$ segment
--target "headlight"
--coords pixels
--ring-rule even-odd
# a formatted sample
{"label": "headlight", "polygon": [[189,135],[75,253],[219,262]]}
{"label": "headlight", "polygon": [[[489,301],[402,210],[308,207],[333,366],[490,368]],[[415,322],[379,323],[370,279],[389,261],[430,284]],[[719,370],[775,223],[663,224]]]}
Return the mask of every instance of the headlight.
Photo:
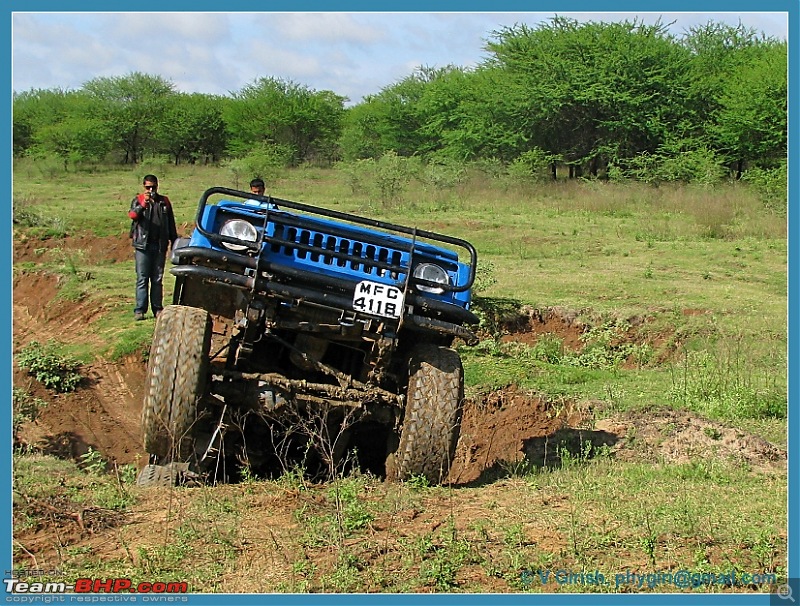
{"label": "headlight", "polygon": [[[221,227],[219,233],[222,235],[239,239],[251,242],[257,242],[257,233],[255,227],[247,221],[236,219],[232,219],[225,222]],[[248,250],[246,246],[224,242],[223,241],[222,245],[232,251],[241,251]]]}
{"label": "headlight", "polygon": [[[446,271],[437,265],[429,263],[421,263],[414,269],[413,276],[416,278],[422,279],[442,284],[449,284],[449,279]],[[421,291],[436,294],[444,293],[443,289],[424,285],[418,285],[417,288]]]}

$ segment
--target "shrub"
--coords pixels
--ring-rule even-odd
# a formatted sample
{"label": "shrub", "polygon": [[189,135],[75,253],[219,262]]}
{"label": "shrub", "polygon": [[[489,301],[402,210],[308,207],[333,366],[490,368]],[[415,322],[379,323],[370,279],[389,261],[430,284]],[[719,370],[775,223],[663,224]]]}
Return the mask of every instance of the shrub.
{"label": "shrub", "polygon": [[425,188],[437,191],[451,189],[464,182],[467,176],[467,172],[462,163],[447,159],[448,160],[438,160],[427,164],[421,172],[420,178]]}
{"label": "shrub", "polygon": [[485,297],[475,296],[472,301],[471,309],[480,320],[479,328],[483,332],[498,338],[503,332],[506,324],[519,318],[522,304],[519,300],[508,298]]}
{"label": "shrub", "polygon": [[500,179],[503,175],[505,171],[505,166],[503,162],[496,158],[482,158],[468,163],[469,171],[473,177],[477,174],[493,180]]}
{"label": "shrub", "polygon": [[721,182],[725,175],[724,161],[714,151],[701,146],[693,147],[691,142],[684,142],[683,146],[677,143],[663,146],[653,155],[645,153],[627,161],[627,172],[615,167],[609,172],[610,180],[619,181],[623,175],[645,183],[678,182],[711,185]]}
{"label": "shrub", "polygon": [[90,446],[87,452],[80,456],[81,466],[84,470],[91,474],[98,475],[105,473],[107,464],[101,453],[95,450]]}
{"label": "shrub", "polygon": [[713,150],[702,148],[690,150],[674,156],[664,158],[659,170],[661,179],[665,181],[680,181],[705,185],[712,185],[720,182],[726,173],[721,160]]}
{"label": "shrub", "polygon": [[38,209],[34,208],[34,204],[28,200],[19,200],[15,199],[13,204],[12,219],[14,225],[26,228],[33,228],[33,230],[43,237],[64,238],[67,234],[66,223],[63,218],[57,217],[49,217],[42,214]]}
{"label": "shrub", "polygon": [[232,175],[235,187],[247,190],[250,180],[256,177],[262,178],[267,183],[276,179],[280,170],[290,164],[292,153],[288,146],[280,145],[264,145],[253,150],[243,157],[228,162],[227,167]]}
{"label": "shrub", "polygon": [[507,177],[513,183],[539,183],[549,181],[551,178],[550,167],[555,157],[538,148],[521,153],[507,168]]}
{"label": "shrub", "polygon": [[412,178],[420,172],[421,168],[419,159],[399,156],[395,151],[389,151],[378,159],[363,159],[352,162],[344,162],[337,164],[337,169],[345,176],[353,194],[357,195],[366,193],[380,200],[384,206],[389,206],[401,199],[402,195]]}
{"label": "shrub", "polygon": [[787,214],[788,169],[786,160],[776,168],[767,169],[753,168],[746,171],[742,176],[742,180],[754,186],[765,206],[769,209],[783,216]]}
{"label": "shrub", "polygon": [[371,159],[359,159],[351,162],[341,162],[336,164],[336,168],[340,173],[344,175],[346,181],[350,188],[353,195],[367,195],[374,171],[375,160]]}
{"label": "shrub", "polygon": [[537,341],[533,349],[532,353],[536,359],[551,364],[559,364],[565,356],[565,349],[563,344],[563,340],[553,333],[548,333],[541,336]]}
{"label": "shrub", "polygon": [[375,164],[375,186],[382,203],[387,206],[399,200],[412,177],[419,167],[418,160],[399,156],[393,151],[385,153]]}
{"label": "shrub", "polygon": [[13,440],[15,444],[18,442],[18,433],[23,423],[35,421],[38,417],[42,408],[46,407],[47,403],[39,397],[34,396],[23,390],[15,387],[12,391],[12,430]]}
{"label": "shrub", "polygon": [[749,418],[757,419],[770,418],[784,419],[787,415],[787,396],[784,383],[769,370],[753,371],[750,366],[743,363],[745,354],[737,350],[731,352],[723,349],[719,351],[687,351],[677,367],[672,370],[672,387],[670,396],[675,404],[715,418],[730,420]]}
{"label": "shrub", "polygon": [[82,379],[79,369],[81,365],[78,360],[58,353],[58,347],[53,340],[44,345],[36,341],[32,341],[16,355],[16,360],[20,368],[26,370],[45,386],[59,392],[67,392],[74,391]]}
{"label": "shrub", "polygon": [[561,361],[566,364],[580,367],[596,369],[611,369],[619,366],[631,356],[641,357],[641,353],[635,345],[625,342],[624,336],[629,327],[626,323],[619,324],[614,321],[609,321],[597,326],[593,327],[581,336],[581,340],[584,344],[582,350],[578,353],[570,353],[564,354]]}
{"label": "shrub", "polygon": [[497,283],[497,279],[495,275],[496,268],[493,262],[489,261],[482,261],[477,267],[475,279],[472,291],[475,295],[484,293],[492,286]]}

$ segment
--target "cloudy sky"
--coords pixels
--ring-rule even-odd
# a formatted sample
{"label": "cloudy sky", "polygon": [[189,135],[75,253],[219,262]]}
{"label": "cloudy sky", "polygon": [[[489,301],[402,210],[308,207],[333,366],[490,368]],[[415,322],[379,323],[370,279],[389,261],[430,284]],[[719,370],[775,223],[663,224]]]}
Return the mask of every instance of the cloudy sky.
{"label": "cloudy sky", "polygon": [[[33,89],[76,89],[92,78],[122,76],[136,71],[164,77],[174,83],[178,91],[227,95],[264,76],[287,79],[315,90],[331,90],[355,102],[405,77],[419,66],[441,67],[450,64],[467,67],[476,65],[486,57],[484,47],[492,32],[517,23],[536,24],[551,19],[555,13],[423,12],[158,12],[13,12],[11,16],[12,34],[12,89],[17,92]],[[678,36],[691,27],[711,21],[736,25],[739,21],[771,37],[787,39],[788,13],[772,12],[704,13],[576,13],[564,12],[558,14],[584,21],[617,21],[638,19],[646,23],[663,22]]]}

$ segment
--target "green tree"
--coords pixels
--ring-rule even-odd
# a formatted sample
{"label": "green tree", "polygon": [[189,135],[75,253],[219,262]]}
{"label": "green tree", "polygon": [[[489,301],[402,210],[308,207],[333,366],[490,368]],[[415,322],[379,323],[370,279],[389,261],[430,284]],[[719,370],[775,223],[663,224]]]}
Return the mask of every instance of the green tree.
{"label": "green tree", "polygon": [[194,163],[200,158],[215,161],[220,158],[225,148],[226,132],[223,116],[223,106],[220,98],[198,93],[192,94],[177,94],[168,98],[165,105],[163,121],[158,130],[157,135],[160,150],[170,154],[176,165],[183,161]]}
{"label": "green tree", "polygon": [[496,32],[487,47],[493,54],[488,63],[505,72],[507,85],[502,93],[518,107],[516,127],[522,131],[529,149],[537,147],[574,165],[588,164],[592,172],[610,159],[617,161],[656,149],[666,133],[682,118],[685,92],[688,85],[688,51],[676,43],[662,23],[647,25],[637,21],[616,23],[579,22],[557,16],[549,22],[532,29],[522,24]]}
{"label": "green tree", "polygon": [[339,143],[343,161],[353,161],[380,157],[386,150],[381,135],[382,126],[384,122],[384,106],[373,96],[366,96],[362,102],[345,110],[342,122],[342,131]]}
{"label": "green tree", "polygon": [[13,131],[12,152],[14,157],[21,157],[29,149],[33,142],[33,128],[29,121],[22,118],[18,118],[14,115],[12,127]]}
{"label": "green tree", "polygon": [[526,146],[527,138],[523,130],[518,127],[517,107],[507,93],[507,75],[501,70],[484,67],[473,71],[451,68],[443,72],[428,84],[420,101],[422,126],[420,130],[429,140],[423,152],[429,156],[466,161],[482,158],[495,158],[507,162],[513,160]]}
{"label": "green tree", "polygon": [[460,68],[452,66],[436,70],[429,69],[416,104],[418,142],[416,151],[424,157],[437,156],[455,159],[466,160],[474,157],[476,148],[480,147],[480,141],[475,141],[475,133],[470,128],[472,122],[466,111],[465,103],[470,93],[469,81],[471,74]]}
{"label": "green tree", "polygon": [[377,94],[368,98],[366,102],[373,117],[371,139],[377,141],[376,157],[390,151],[402,156],[411,156],[429,146],[428,139],[421,131],[422,124],[419,103],[427,86],[439,74],[436,70],[426,67],[420,67],[403,80],[384,88]]}
{"label": "green tree", "polygon": [[443,68],[420,67],[408,77],[382,90],[379,94],[366,97],[362,103],[348,110],[341,143],[344,157],[348,160],[379,158],[389,151],[404,156],[418,155],[424,158],[462,161],[483,157],[511,160],[523,147],[524,137],[513,120],[517,109],[505,93],[505,75],[494,69],[468,70],[450,65]]}
{"label": "green tree", "polygon": [[745,59],[738,69],[731,73],[722,86],[712,128],[715,142],[719,149],[737,164],[740,169],[746,164],[768,168],[780,163],[787,155],[788,112],[787,107],[788,90],[787,75],[788,48],[786,42],[773,42],[752,47],[743,52]]}
{"label": "green tree", "polygon": [[335,146],[341,132],[345,98],[330,91],[316,91],[290,81],[273,78],[260,78],[233,94],[233,98],[225,107],[225,118],[230,135],[228,150],[236,157],[244,156],[252,149],[266,144],[282,146],[287,145],[294,151],[293,164],[305,161],[330,161],[335,153]]}
{"label": "green tree", "polygon": [[32,91],[14,96],[14,149],[16,156],[25,153],[35,156],[56,156],[63,162],[65,170],[69,164],[87,160],[100,161],[104,159],[109,150],[109,128],[96,114],[92,100],[82,91],[67,91],[57,89],[49,91]]}
{"label": "green tree", "polygon": [[690,85],[686,95],[685,106],[690,119],[682,125],[680,134],[674,138],[673,146],[688,149],[715,148],[721,152],[723,161],[727,158],[735,168],[738,177],[742,174],[745,158],[731,145],[730,132],[725,136],[716,126],[724,104],[730,106],[730,95],[740,95],[730,84],[739,79],[739,75],[760,51],[761,47],[772,45],[775,41],[740,23],[736,26],[710,21],[704,24],[690,28],[679,43],[691,53],[690,70]]}
{"label": "green tree", "polygon": [[12,100],[13,126],[13,149],[16,157],[28,152],[36,152],[34,148],[37,141],[37,132],[56,124],[69,114],[70,97],[74,95],[74,92],[58,89],[47,90],[43,89],[32,89],[21,93],[14,93]]}
{"label": "green tree", "polygon": [[135,72],[123,77],[102,77],[91,80],[83,84],[83,90],[94,100],[98,115],[108,124],[113,126],[114,137],[113,145],[122,154],[124,163],[136,163],[142,160],[146,151],[155,151],[158,144],[157,129],[163,124],[168,98],[175,94],[174,84],[162,77]]}
{"label": "green tree", "polygon": [[71,115],[56,124],[48,125],[38,131],[36,137],[38,146],[46,153],[52,154],[58,157],[63,161],[65,171],[71,163],[75,164],[85,161],[100,161],[104,160],[111,147],[111,138],[107,126],[104,122],[87,114],[85,115]]}

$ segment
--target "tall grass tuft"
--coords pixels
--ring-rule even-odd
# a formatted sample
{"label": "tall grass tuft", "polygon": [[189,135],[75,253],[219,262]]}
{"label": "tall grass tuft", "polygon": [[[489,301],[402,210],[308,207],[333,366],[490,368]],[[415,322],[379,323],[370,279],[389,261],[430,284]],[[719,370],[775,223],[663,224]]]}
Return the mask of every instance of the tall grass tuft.
{"label": "tall grass tuft", "polygon": [[722,339],[715,346],[699,351],[684,350],[680,358],[671,368],[672,388],[670,394],[671,400],[680,407],[695,411],[708,417],[731,421],[746,419],[762,419],[766,418],[785,419],[787,415],[787,391],[784,372],[776,371],[782,364],[756,364],[741,337]]}

